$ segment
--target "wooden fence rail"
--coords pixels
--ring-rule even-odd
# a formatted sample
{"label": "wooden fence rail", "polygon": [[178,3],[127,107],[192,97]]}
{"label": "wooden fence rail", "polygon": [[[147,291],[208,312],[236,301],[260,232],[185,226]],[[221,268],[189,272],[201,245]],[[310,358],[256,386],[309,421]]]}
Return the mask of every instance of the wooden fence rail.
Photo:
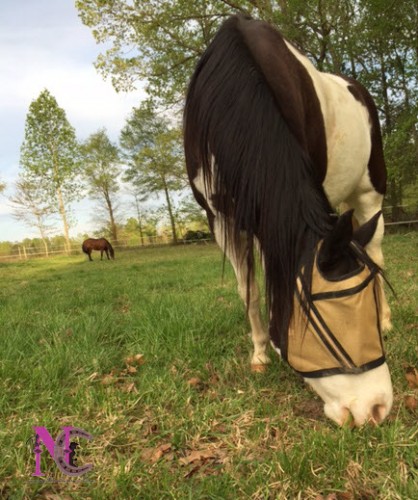
{"label": "wooden fence rail", "polygon": [[[19,260],[26,260],[30,258],[44,258],[59,255],[81,255],[82,251],[81,246],[82,242],[71,245],[69,250],[64,246],[49,248],[47,254],[45,250],[41,251],[37,248],[35,252],[33,248],[27,248],[24,244],[19,244],[16,250],[12,253],[0,255],[0,262]],[[128,240],[123,241],[118,241],[118,244],[112,244],[113,248],[117,251],[122,251],[135,250],[154,247],[156,246],[173,245],[172,240],[166,237],[149,237],[144,243],[130,244]],[[203,239],[189,240],[179,240],[178,245],[186,245],[200,243],[208,243],[214,240],[208,238]]]}

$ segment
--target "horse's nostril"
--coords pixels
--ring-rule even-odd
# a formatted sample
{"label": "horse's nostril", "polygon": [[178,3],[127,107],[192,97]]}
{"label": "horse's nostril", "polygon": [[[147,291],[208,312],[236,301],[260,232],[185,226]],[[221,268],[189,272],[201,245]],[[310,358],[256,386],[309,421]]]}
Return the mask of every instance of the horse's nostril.
{"label": "horse's nostril", "polygon": [[382,404],[377,404],[373,406],[371,413],[371,418],[373,422],[377,424],[381,423],[384,419],[386,415],[386,406]]}

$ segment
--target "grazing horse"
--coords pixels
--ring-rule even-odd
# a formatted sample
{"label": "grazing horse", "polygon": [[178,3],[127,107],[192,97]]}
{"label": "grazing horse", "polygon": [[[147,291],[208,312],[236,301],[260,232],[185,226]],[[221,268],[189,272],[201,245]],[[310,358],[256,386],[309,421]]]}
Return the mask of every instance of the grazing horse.
{"label": "grazing horse", "polygon": [[[101,252],[101,260],[103,260],[103,252],[105,252],[109,261],[111,256],[111,258],[114,259],[114,250],[112,246],[109,241],[104,238],[95,239],[93,238],[87,238],[82,244],[82,251],[88,255],[90,261],[93,260],[91,256],[92,250],[96,250]],[[110,258],[109,256],[110,252]]]}
{"label": "grazing horse", "polygon": [[[269,24],[242,16],[233,16],[224,23],[198,63],[188,88],[184,113],[184,138],[187,169],[194,197],[205,210],[216,240],[232,264],[237,278],[239,294],[246,303],[254,347],[252,366],[257,372],[270,362],[266,350],[269,342],[323,399],[325,415],[342,425],[352,416],[356,425],[371,421],[379,423],[389,414],[393,399],[391,380],[382,345],[382,330],[390,327],[390,313],[383,289],[381,244],[384,227],[381,205],[387,184],[380,129],[376,108],[368,92],[355,80],[318,71],[306,57]],[[257,248],[264,271],[269,317],[268,333],[263,326],[260,315],[254,253]],[[332,213],[341,203],[348,209],[340,218]]]}

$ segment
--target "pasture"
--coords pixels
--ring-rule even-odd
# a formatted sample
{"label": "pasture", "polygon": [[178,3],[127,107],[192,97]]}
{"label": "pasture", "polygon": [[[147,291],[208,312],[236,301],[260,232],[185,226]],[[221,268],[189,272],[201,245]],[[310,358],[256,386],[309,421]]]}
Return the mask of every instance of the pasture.
{"label": "pasture", "polygon": [[[406,396],[418,396],[418,390],[406,377],[409,368],[418,367],[417,337],[418,323],[418,234],[387,235],[384,246],[387,274],[399,297],[389,295],[395,329],[386,336],[387,355],[393,378],[395,401],[391,416],[381,427],[339,428],[323,416],[321,402],[279,358],[271,353],[273,362],[266,373],[251,373],[248,366],[251,348],[244,308],[237,294],[235,280],[228,263],[222,280],[222,257],[216,245],[152,248],[116,254],[116,261],[100,261],[96,252],[91,263],[82,255],[0,265],[1,283],[0,329],[1,355],[0,498],[229,499],[418,499],[418,414]],[[33,425],[45,426],[55,438],[63,425],[79,426],[93,435],[92,441],[80,441],[79,463],[93,462],[93,471],[74,480],[60,473],[46,450],[42,455],[43,478],[33,477],[35,462],[31,442]]]}

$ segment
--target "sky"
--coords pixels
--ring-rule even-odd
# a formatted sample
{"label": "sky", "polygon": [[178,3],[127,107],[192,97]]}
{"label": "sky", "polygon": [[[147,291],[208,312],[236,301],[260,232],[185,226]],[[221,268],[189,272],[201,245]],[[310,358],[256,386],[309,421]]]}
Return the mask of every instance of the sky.
{"label": "sky", "polygon": [[[66,113],[67,119],[74,128],[78,139],[85,140],[91,134],[104,127],[113,142],[117,142],[120,132],[133,107],[137,107],[145,97],[142,83],[138,82],[137,90],[128,94],[115,92],[110,81],[105,81],[94,67],[94,61],[104,47],[97,45],[89,28],[83,25],[72,0],[0,0],[0,181],[6,183],[7,189],[0,197],[0,241],[19,241],[26,237],[39,237],[37,230],[14,219],[8,198],[13,195],[15,182],[19,171],[20,148],[23,141],[26,116],[31,102],[36,99],[44,89],[48,89]],[[81,233],[89,233],[97,229],[94,219],[94,206],[86,199],[72,206],[72,226],[69,234],[74,237]],[[63,233],[58,223],[56,233]]]}

